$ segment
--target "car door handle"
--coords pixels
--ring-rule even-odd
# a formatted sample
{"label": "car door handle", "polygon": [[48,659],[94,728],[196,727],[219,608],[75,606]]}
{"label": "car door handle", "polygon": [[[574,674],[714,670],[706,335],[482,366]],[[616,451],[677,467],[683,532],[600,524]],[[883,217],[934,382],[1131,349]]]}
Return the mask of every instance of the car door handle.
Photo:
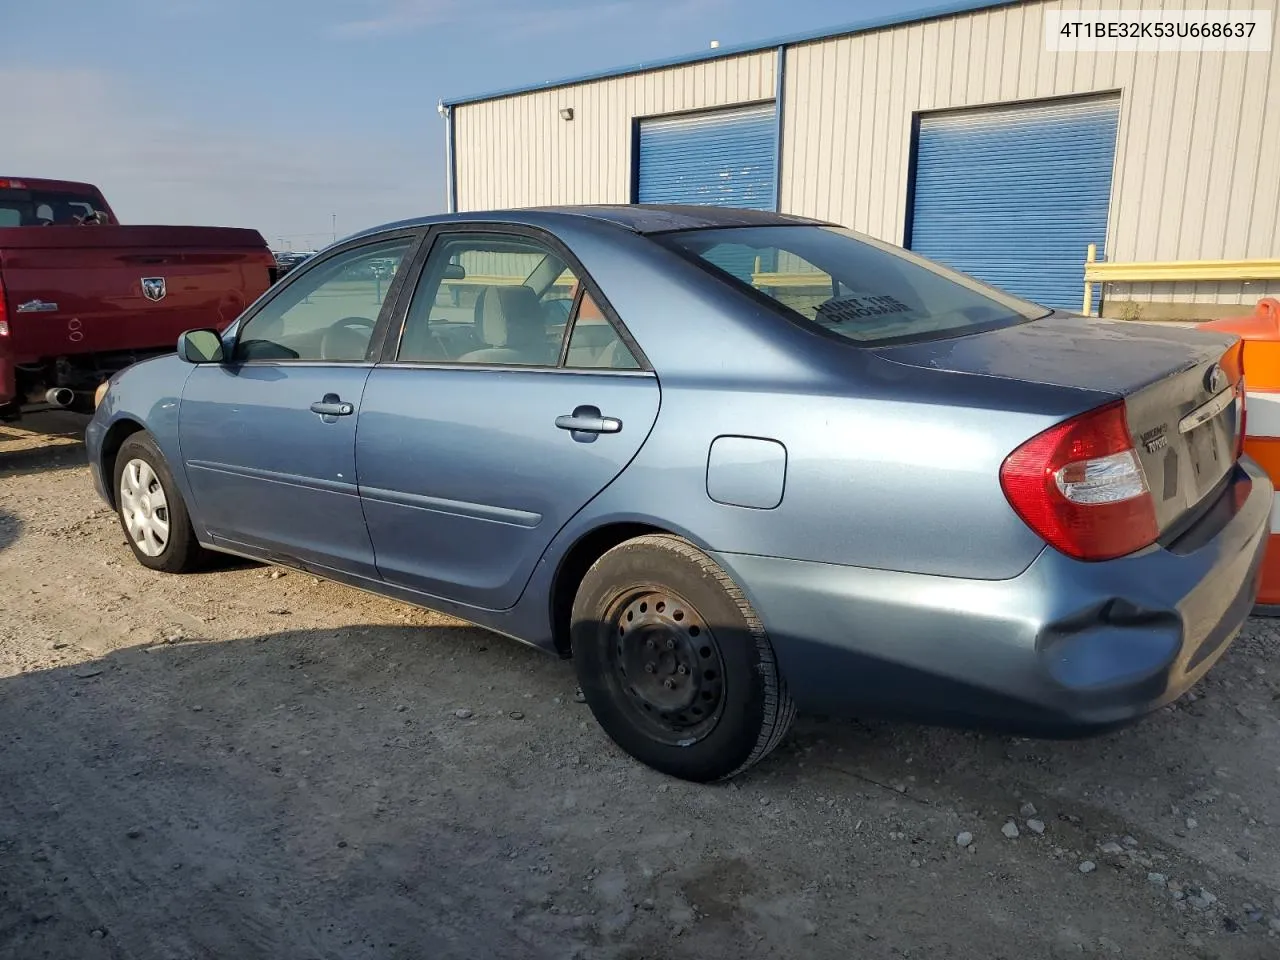
{"label": "car door handle", "polygon": [[326,394],[323,400],[311,403],[310,408],[311,412],[322,416],[328,422],[332,422],[327,418],[353,415],[354,411],[354,404],[347,402],[343,402],[337,394]]}
{"label": "car door handle", "polygon": [[575,409],[572,414],[557,417],[555,423],[558,428],[571,431],[576,433],[607,434],[618,433],[622,428],[622,422],[618,419],[601,415],[600,410],[593,406],[580,406]]}

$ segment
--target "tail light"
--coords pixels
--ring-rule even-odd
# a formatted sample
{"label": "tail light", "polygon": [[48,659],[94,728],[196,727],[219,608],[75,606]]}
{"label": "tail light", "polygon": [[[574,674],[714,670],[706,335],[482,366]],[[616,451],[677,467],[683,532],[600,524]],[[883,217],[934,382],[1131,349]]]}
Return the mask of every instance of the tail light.
{"label": "tail light", "polygon": [[1242,376],[1236,383],[1234,388],[1236,413],[1235,420],[1235,459],[1238,460],[1244,453],[1244,448],[1247,426],[1247,410],[1245,381]]}
{"label": "tail light", "polygon": [[0,339],[7,338],[11,335],[7,317],[6,294],[2,277],[0,277]]}
{"label": "tail light", "polygon": [[1046,542],[1064,554],[1081,560],[1098,561],[1129,554],[1154,542],[1158,534],[1154,502],[1128,428],[1125,404],[1121,399],[1052,426],[1023,444],[1006,458],[1000,469],[1000,483],[1013,510]]}
{"label": "tail light", "polygon": [[1228,379],[1233,385],[1235,408],[1235,459],[1243,455],[1246,428],[1246,394],[1244,374],[1244,341],[1237,341],[1223,356],[1220,364]]}

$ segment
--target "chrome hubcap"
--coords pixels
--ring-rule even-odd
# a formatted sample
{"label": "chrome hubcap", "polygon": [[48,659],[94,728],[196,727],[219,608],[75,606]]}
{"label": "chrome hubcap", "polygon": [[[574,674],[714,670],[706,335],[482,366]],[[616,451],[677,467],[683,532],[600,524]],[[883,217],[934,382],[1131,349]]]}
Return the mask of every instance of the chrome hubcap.
{"label": "chrome hubcap", "polygon": [[120,513],[130,539],[140,552],[149,557],[159,556],[168,545],[170,532],[170,517],[165,491],[151,466],[142,459],[132,459],[125,465],[120,482]]}

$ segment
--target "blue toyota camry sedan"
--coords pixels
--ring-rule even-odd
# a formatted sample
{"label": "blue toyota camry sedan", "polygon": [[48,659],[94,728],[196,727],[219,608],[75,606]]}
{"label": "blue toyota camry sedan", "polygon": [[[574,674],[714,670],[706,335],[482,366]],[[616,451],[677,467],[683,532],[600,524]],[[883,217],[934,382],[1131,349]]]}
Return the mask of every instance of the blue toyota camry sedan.
{"label": "blue toyota camry sedan", "polygon": [[1252,608],[1274,494],[1269,480],[1241,451],[1244,387],[1238,341],[1207,333],[1084,319],[1030,304],[900,249],[827,223],[765,213],[694,207],[597,206],[451,215],[395,223],[351,237],[308,259],[223,331],[188,331],[174,355],[134,365],[105,384],[86,438],[96,486],[117,513],[139,563],[181,574],[216,550],[284,565],[453,614],[572,660],[589,705],[605,732],[635,758],[673,775],[703,782],[734,775],[769,753],[799,710],[893,716],[1062,737],[1109,729],[1171,701],[1224,653]]}

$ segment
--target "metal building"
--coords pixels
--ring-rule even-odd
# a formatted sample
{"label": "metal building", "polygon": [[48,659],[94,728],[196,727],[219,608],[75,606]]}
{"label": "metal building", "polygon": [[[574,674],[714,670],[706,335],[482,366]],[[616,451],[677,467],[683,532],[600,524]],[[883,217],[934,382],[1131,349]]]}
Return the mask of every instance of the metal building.
{"label": "metal building", "polygon": [[[1080,310],[1090,280],[1092,309],[1106,315],[1148,319],[1191,319],[1249,312],[1260,297],[1280,295],[1280,38],[1266,52],[1051,52],[1045,39],[1045,13],[1062,10],[1086,20],[1100,0],[969,3],[736,49],[713,49],[688,57],[442,103],[448,126],[450,207],[465,210],[565,203],[690,202],[773,209],[828,219],[905,246],[1043,303]],[[1183,0],[1132,0],[1126,9],[1205,10]],[[1254,0],[1247,8],[1275,8],[1277,0]],[[1099,263],[1085,264],[1091,243]]]}

